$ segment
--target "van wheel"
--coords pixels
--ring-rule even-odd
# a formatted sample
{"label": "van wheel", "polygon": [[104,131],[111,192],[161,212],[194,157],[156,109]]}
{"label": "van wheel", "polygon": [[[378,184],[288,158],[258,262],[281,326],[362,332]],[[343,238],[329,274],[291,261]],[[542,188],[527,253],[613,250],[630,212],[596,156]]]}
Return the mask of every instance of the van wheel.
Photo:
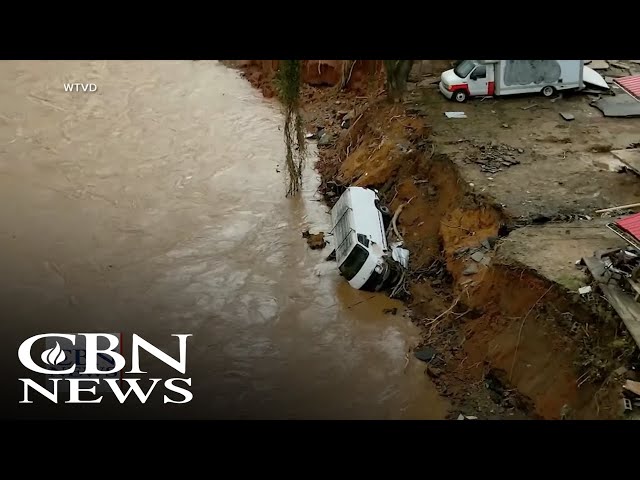
{"label": "van wheel", "polygon": [[453,98],[456,102],[461,103],[465,102],[467,98],[467,94],[465,90],[458,90],[454,92]]}
{"label": "van wheel", "polygon": [[391,222],[392,216],[392,214],[389,208],[385,206],[378,206],[378,208],[382,215],[383,225],[385,229],[385,231],[387,230]]}
{"label": "van wheel", "polygon": [[554,88],[550,86],[547,86],[543,88],[541,92],[544,97],[550,97],[554,94],[555,90]]}

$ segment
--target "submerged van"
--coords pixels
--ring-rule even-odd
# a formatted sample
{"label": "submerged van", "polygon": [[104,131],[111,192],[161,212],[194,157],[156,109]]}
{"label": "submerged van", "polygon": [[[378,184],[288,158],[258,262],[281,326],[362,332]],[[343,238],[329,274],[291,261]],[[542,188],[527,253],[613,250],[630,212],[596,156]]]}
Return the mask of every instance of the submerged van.
{"label": "submerged van", "polygon": [[385,287],[399,277],[401,270],[392,258],[387,244],[383,211],[385,216],[389,215],[388,209],[380,208],[377,193],[373,190],[361,187],[348,187],[331,210],[336,260],[340,273],[349,283],[353,288],[372,291],[378,291]]}

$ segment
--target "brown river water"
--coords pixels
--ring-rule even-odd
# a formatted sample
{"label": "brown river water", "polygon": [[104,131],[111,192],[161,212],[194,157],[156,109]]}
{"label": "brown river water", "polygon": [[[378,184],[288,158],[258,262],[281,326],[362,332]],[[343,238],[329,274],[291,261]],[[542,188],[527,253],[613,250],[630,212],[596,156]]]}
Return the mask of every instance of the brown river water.
{"label": "brown river water", "polygon": [[[188,368],[193,379],[191,404],[165,406],[154,415],[175,418],[276,418],[347,419],[444,418],[446,406],[424,373],[425,366],[406,353],[418,340],[416,330],[404,315],[383,315],[382,309],[397,305],[383,296],[356,291],[340,278],[334,263],[324,261],[331,248],[312,252],[301,237],[303,229],[330,231],[328,211],[315,192],[318,180],[309,166],[302,196],[286,200],[283,174],[276,170],[284,155],[280,112],[276,103],[263,99],[238,73],[212,61],[4,61],[0,66],[0,246],[2,253],[2,359],[24,377],[16,360],[17,347],[26,336],[48,332],[113,332],[136,333],[170,352],[173,333],[189,333]],[[2,408],[5,415],[28,417],[37,413],[32,405],[17,405],[23,389],[13,370],[6,369],[5,396],[12,401]],[[94,82],[97,92],[64,92],[64,82]],[[145,416],[145,406],[126,403],[116,416]],[[46,415],[77,414],[59,404]],[[100,416],[100,405],[82,406],[94,416]]]}

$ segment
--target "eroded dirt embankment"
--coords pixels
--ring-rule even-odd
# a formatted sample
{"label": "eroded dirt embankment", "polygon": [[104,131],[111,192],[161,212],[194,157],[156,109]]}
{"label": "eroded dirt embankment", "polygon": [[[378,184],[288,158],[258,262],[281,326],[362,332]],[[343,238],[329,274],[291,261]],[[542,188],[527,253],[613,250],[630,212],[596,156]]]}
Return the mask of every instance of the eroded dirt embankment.
{"label": "eroded dirt embankment", "polygon": [[[323,192],[331,204],[347,185],[376,187],[392,212],[404,205],[397,225],[411,253],[410,273],[401,293],[411,306],[415,322],[424,328],[424,343],[438,352],[426,369],[442,395],[449,397],[459,412],[484,418],[527,417],[552,419],[563,418],[614,418],[620,413],[617,390],[613,385],[611,373],[626,354],[615,341],[619,331],[619,320],[599,303],[588,306],[556,284],[533,271],[500,256],[500,241],[513,227],[511,219],[489,198],[478,194],[462,179],[456,166],[431,143],[428,126],[422,117],[408,113],[403,105],[390,105],[376,92],[366,96],[337,90],[306,87],[305,106],[310,132],[322,127],[330,138],[321,148],[317,168],[321,175]],[[341,128],[340,119],[353,110],[349,128]]]}

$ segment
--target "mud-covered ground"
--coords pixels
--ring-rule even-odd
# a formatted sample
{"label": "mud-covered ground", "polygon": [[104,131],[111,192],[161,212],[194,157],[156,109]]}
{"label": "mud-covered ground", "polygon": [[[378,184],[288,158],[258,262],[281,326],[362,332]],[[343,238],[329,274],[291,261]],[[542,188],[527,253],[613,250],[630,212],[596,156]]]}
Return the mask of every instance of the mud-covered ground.
{"label": "mud-covered ground", "polygon": [[[635,349],[616,315],[597,298],[581,298],[575,291],[589,280],[574,262],[594,250],[620,244],[594,213],[596,209],[636,202],[640,192],[640,180],[632,173],[615,171],[616,161],[609,152],[640,142],[640,119],[609,119],[588,104],[594,98],[584,94],[567,95],[554,101],[540,96],[474,99],[462,105],[446,100],[435,87],[436,76],[425,76],[411,85],[404,104],[388,105],[379,84],[368,85],[368,91],[343,91],[330,87],[304,87],[304,107],[310,133],[320,132],[318,169],[324,179],[323,190],[330,204],[346,185],[375,186],[392,211],[405,204],[397,224],[411,253],[411,269],[401,294],[412,308],[414,322],[423,327],[423,343],[438,352],[425,371],[454,406],[452,417],[462,413],[483,418],[616,418],[620,416],[620,365],[629,364]],[[264,90],[271,80],[269,75],[254,75],[248,79]],[[448,119],[444,111],[465,111],[467,119]],[[573,113],[575,120],[566,122],[559,112]],[[635,377],[633,370],[623,375]]]}

